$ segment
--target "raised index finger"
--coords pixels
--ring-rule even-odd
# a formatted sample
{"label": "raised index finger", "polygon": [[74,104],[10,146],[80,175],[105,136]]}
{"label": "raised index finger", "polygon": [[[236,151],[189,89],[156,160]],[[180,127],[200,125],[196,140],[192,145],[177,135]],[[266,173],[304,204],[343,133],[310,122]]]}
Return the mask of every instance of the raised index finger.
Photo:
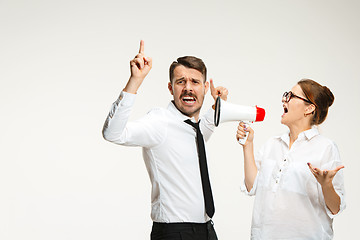
{"label": "raised index finger", "polygon": [[139,53],[144,53],[144,41],[142,40],[141,39],[140,44]]}

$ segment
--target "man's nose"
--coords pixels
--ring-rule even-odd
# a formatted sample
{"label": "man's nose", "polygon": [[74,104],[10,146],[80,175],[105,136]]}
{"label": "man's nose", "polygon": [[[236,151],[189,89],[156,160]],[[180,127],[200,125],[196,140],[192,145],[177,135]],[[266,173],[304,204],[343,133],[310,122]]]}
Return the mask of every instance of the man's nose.
{"label": "man's nose", "polygon": [[184,90],[188,91],[192,91],[192,86],[190,81],[186,81],[184,88]]}

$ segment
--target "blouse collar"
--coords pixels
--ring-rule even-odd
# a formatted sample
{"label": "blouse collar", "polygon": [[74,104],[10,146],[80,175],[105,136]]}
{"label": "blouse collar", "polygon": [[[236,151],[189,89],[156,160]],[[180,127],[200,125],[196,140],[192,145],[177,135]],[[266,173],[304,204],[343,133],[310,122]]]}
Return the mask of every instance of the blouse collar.
{"label": "blouse collar", "polygon": [[[297,139],[299,140],[303,139],[310,140],[317,135],[319,135],[319,131],[317,125],[316,127],[315,125],[311,127],[311,129],[304,131],[299,134]],[[282,135],[276,137],[278,138],[285,142],[285,143],[289,144],[290,139],[289,134],[290,132],[288,131]]]}

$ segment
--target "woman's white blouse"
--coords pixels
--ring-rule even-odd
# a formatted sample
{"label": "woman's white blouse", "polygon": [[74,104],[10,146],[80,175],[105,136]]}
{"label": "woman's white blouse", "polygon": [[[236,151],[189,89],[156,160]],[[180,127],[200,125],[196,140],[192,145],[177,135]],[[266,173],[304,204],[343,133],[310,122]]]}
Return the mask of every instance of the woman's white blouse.
{"label": "woman's white blouse", "polygon": [[254,204],[251,235],[253,239],[332,239],[333,235],[332,222],[334,217],[342,211],[345,207],[343,170],[340,170],[336,175],[333,180],[334,189],[341,199],[340,211],[334,216],[326,206],[322,192],[321,186],[317,181],[311,172],[307,164],[309,162],[315,167],[325,170],[329,170],[333,169],[337,166],[342,165],[337,147],[332,141],[319,134],[317,127],[313,127],[312,129],[302,132],[289,150],[289,133],[270,139],[261,149],[255,157],[256,164],[258,168],[258,172],[252,189],[248,193],[244,183],[242,186],[242,191],[249,195],[256,195]]}

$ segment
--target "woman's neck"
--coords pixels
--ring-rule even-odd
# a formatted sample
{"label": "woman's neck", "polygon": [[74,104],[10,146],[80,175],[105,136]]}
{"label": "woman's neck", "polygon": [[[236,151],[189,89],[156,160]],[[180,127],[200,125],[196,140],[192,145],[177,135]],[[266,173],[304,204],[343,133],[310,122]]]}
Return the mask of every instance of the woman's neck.
{"label": "woman's neck", "polygon": [[296,140],[297,139],[299,134],[304,131],[311,129],[311,126],[307,124],[307,125],[298,126],[294,125],[295,126],[289,126],[290,133],[289,134],[289,140],[290,138],[289,145],[289,149],[290,149],[292,145]]}

